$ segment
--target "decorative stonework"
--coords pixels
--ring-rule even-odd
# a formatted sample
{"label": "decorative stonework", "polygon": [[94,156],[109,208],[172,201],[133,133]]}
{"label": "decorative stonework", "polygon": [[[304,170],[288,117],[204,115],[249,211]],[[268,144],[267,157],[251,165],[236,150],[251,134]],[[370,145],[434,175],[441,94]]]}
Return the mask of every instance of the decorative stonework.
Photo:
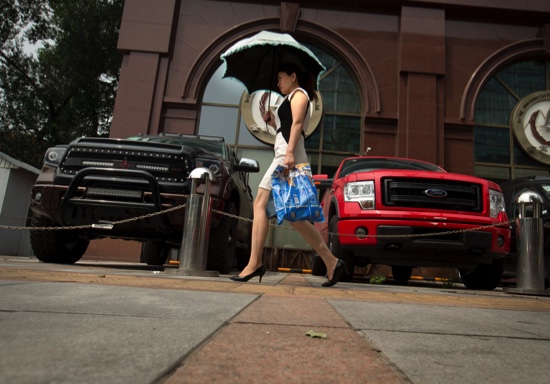
{"label": "decorative stonework", "polygon": [[290,33],[294,33],[297,25],[300,14],[300,8],[298,3],[281,2],[280,17],[281,15],[281,32]]}

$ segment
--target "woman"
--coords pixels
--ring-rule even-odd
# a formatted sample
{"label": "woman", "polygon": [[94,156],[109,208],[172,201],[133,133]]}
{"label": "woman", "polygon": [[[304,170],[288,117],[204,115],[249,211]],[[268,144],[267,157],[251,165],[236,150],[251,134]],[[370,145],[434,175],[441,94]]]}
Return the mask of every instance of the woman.
{"label": "woman", "polygon": [[[312,83],[297,65],[289,64],[283,64],[278,70],[278,88],[285,97],[283,101],[276,111],[276,117],[269,110],[264,117],[265,121],[272,126],[278,128],[274,147],[275,155],[272,163],[265,174],[260,184],[254,204],[254,218],[252,232],[251,254],[249,263],[238,276],[230,276],[231,280],[245,282],[258,275],[260,282],[266,270],[262,260],[264,244],[268,233],[269,221],[266,212],[267,203],[271,192],[271,175],[278,165],[282,164],[291,169],[297,164],[308,162],[304,142],[304,132],[309,122],[309,94],[316,98]],[[322,284],[325,287],[330,287],[337,283],[342,273],[346,270],[345,263],[332,254],[323,240],[321,235],[309,221],[298,221],[290,224],[304,238],[323,260],[327,268],[327,275],[328,281]]]}

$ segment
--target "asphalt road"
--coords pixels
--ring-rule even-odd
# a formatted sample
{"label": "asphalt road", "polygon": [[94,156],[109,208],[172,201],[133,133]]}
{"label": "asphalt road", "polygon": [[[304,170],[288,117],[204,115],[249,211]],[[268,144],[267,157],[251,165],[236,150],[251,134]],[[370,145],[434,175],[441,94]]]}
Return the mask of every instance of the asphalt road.
{"label": "asphalt road", "polygon": [[[183,276],[131,263],[83,262],[68,266],[39,263],[36,259],[3,257],[0,263],[0,383],[209,383],[366,383],[548,383],[550,379],[550,297],[509,294],[499,289],[488,292],[467,290],[461,285],[448,286],[435,282],[412,282],[410,286],[378,285],[362,283],[340,283],[331,288],[321,288],[324,278],[308,275],[268,272],[260,284],[255,280],[245,284],[233,282],[225,276],[207,278]],[[313,331],[324,338],[306,336],[307,331]]]}

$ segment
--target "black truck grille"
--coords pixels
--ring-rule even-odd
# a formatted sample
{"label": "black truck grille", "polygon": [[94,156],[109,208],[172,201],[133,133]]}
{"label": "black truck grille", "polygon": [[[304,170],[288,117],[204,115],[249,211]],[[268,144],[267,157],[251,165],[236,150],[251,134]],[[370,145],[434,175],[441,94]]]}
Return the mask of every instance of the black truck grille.
{"label": "black truck grille", "polygon": [[384,205],[392,207],[434,209],[475,212],[481,212],[483,208],[482,191],[482,186],[478,184],[473,183],[433,179],[401,178],[386,178],[382,180],[383,190],[383,201]]}
{"label": "black truck grille", "polygon": [[159,182],[176,183],[182,183],[186,181],[193,166],[190,159],[180,153],[171,153],[167,151],[137,150],[129,149],[88,147],[84,146],[72,146],[60,167],[62,174],[69,175],[74,175],[81,170],[85,168],[108,168],[122,170],[139,170],[148,172],[154,176]]}

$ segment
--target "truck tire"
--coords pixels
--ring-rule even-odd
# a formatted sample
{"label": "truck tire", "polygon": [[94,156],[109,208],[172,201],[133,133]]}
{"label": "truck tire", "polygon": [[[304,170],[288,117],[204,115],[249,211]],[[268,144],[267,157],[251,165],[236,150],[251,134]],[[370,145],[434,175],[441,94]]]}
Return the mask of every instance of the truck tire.
{"label": "truck tire", "polygon": [[[219,271],[222,274],[229,274],[232,269],[235,257],[236,241],[235,235],[237,226],[237,219],[226,215],[222,215],[219,225],[215,228],[211,229],[209,236],[209,240],[207,262],[207,270]],[[224,208],[224,212],[233,215],[237,214],[235,204],[231,201],[227,201]]]}
{"label": "truck tire", "polygon": [[[354,256],[352,252],[345,250],[341,248],[338,235],[329,235],[329,242],[328,246],[333,255],[342,260],[346,263],[347,273],[341,276],[339,280],[348,282],[352,280],[354,274],[355,266]],[[329,226],[329,232],[333,233],[337,233],[338,223],[339,219],[335,216],[333,216],[330,221]]]}
{"label": "truck tire", "polygon": [[490,264],[478,264],[477,268],[469,269],[459,269],[459,273],[463,284],[469,289],[484,290],[492,290],[497,287],[502,277],[504,268],[504,259],[496,259]]}
{"label": "truck tire", "polygon": [[[89,241],[80,238],[80,231],[76,230],[32,230],[30,233],[30,241],[33,252],[36,258],[41,261],[46,263],[73,264],[80,260],[89,245]],[[48,219],[40,216],[33,215],[31,221],[31,227],[58,227],[55,223]]]}
{"label": "truck tire", "polygon": [[161,266],[165,264],[167,260],[169,251],[169,247],[165,242],[161,241],[146,241],[142,243],[141,257],[141,261],[146,263],[147,265],[156,266]]}
{"label": "truck tire", "polygon": [[407,266],[401,266],[393,265],[392,267],[391,265],[392,271],[392,273],[394,281],[398,284],[406,284],[410,280],[412,273],[412,271],[413,267]]}

